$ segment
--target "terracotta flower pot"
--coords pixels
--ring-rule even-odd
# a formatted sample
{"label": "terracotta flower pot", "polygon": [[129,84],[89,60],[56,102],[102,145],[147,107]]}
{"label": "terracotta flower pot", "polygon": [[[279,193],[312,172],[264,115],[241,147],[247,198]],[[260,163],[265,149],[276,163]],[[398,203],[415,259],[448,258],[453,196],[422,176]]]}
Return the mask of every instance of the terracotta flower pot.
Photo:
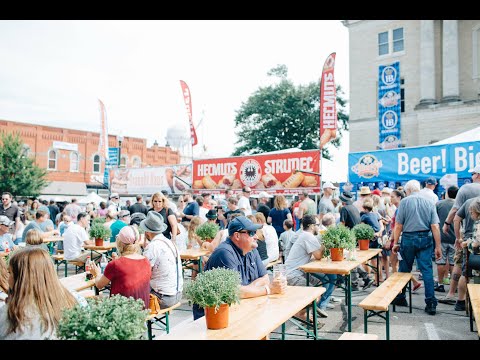
{"label": "terracotta flower pot", "polygon": [[343,253],[343,248],[331,248],[330,251],[331,260],[334,261],[343,261],[344,258]]}
{"label": "terracotta flower pot", "polygon": [[229,322],[229,304],[221,304],[217,312],[215,314],[215,307],[206,307],[205,312],[206,324],[208,329],[222,329],[227,327]]}
{"label": "terracotta flower pot", "polygon": [[103,246],[104,244],[104,239],[100,238],[96,238],[95,241],[95,246]]}
{"label": "terracotta flower pot", "polygon": [[214,239],[206,239],[203,241],[211,243],[213,240]]}
{"label": "terracotta flower pot", "polygon": [[359,239],[358,241],[359,245],[359,249],[362,250],[368,250],[369,248],[369,244],[370,240],[366,239]]}

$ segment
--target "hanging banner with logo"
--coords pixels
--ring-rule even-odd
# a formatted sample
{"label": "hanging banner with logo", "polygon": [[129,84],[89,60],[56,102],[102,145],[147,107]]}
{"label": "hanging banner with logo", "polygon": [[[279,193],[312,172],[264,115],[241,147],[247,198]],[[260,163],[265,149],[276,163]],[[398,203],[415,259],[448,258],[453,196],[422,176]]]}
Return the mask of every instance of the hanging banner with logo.
{"label": "hanging banner with logo", "polygon": [[184,99],[186,109],[189,120],[190,125],[191,137],[192,146],[196,146],[198,142],[197,137],[194,126],[192,116],[192,111],[191,94],[188,86],[184,81],[180,80],[180,82]]}
{"label": "hanging banner with logo", "polygon": [[245,186],[252,188],[252,195],[264,191],[275,194],[297,194],[307,189],[314,194],[320,192],[320,176],[308,172],[320,173],[320,150],[311,150],[288,153],[256,155],[237,157],[193,160],[193,188],[196,193],[207,193],[218,194],[223,193],[225,189],[231,189],[238,193]]}
{"label": "hanging banner with logo", "polygon": [[385,181],[391,188],[390,181],[407,181],[413,179],[421,181],[433,176],[439,179],[448,174],[456,174],[459,179],[472,177],[468,170],[480,164],[480,142],[467,142],[461,143],[394,149],[387,151],[378,151],[349,153],[349,181],[353,183]]}
{"label": "hanging banner with logo", "polygon": [[109,159],[108,146],[108,137],[107,120],[106,111],[105,107],[103,103],[100,99],[98,99],[99,103],[100,117],[100,135],[99,148],[98,150],[101,156],[105,159],[106,163],[107,163]]}
{"label": "hanging banner with logo", "polygon": [[114,167],[118,167],[118,160],[119,148],[117,147],[109,147],[108,150],[108,157],[106,160],[106,164],[104,172],[104,177],[103,182],[106,187],[110,184],[110,180],[109,176],[110,168]]}
{"label": "hanging banner with logo", "polygon": [[401,130],[400,119],[401,115],[400,70],[400,62],[395,62],[393,64],[379,67],[378,109],[379,121],[379,145],[381,149],[389,149],[398,148],[401,143]]}
{"label": "hanging banner with logo", "polygon": [[321,149],[330,141],[336,139],[337,125],[336,96],[336,90],[334,76],[334,69],[336,52],[334,52],[328,56],[324,64],[320,86],[320,144],[319,148]]}

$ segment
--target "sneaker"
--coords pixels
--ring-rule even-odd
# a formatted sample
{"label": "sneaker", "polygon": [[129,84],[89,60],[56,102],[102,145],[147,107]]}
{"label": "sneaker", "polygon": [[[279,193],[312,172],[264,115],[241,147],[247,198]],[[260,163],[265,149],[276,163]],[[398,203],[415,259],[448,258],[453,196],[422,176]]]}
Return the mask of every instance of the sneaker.
{"label": "sneaker", "polygon": [[449,297],[447,294],[445,297],[441,298],[438,299],[439,304],[440,303],[452,305],[456,304],[456,299],[453,297]]}
{"label": "sneaker", "polygon": [[443,285],[439,285],[437,284],[434,288],[435,291],[440,292],[445,292],[444,285],[442,284]]}
{"label": "sneaker", "polygon": [[331,303],[328,303],[326,306],[327,309],[334,309],[335,307],[335,305]]}
{"label": "sneaker", "polygon": [[408,303],[406,299],[404,298],[395,298],[392,302],[393,305],[398,306],[408,307]]}
{"label": "sneaker", "polygon": [[368,278],[364,279],[364,284],[362,289],[365,290],[369,288],[373,283],[375,281],[371,280],[373,279]]}
{"label": "sneaker", "polygon": [[317,311],[318,315],[319,315],[324,318],[327,318],[328,317],[328,313],[323,309],[321,309],[318,307],[317,306]]}
{"label": "sneaker", "polygon": [[413,286],[412,291],[414,293],[416,293],[418,289],[419,290],[422,286],[422,283],[418,282],[417,284]]}
{"label": "sneaker", "polygon": [[427,304],[425,308],[425,312],[429,314],[430,315],[435,315],[436,313],[436,306],[435,306],[431,304]]}
{"label": "sneaker", "polygon": [[461,301],[457,300],[455,304],[454,310],[457,311],[466,311],[466,309],[465,300]]}
{"label": "sneaker", "polygon": [[339,298],[337,298],[333,296],[330,297],[330,302],[333,303],[340,303],[343,301]]}

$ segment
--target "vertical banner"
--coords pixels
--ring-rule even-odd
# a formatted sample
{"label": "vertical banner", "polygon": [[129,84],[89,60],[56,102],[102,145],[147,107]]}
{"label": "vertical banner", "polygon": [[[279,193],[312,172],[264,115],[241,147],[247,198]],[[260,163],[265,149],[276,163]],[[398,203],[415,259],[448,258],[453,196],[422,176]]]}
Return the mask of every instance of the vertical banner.
{"label": "vertical banner", "polygon": [[323,67],[323,68],[320,86],[320,149],[330,141],[336,139],[337,123],[336,98],[336,90],[334,78],[334,69],[336,52],[334,52],[328,56]]}
{"label": "vertical banner", "polygon": [[400,77],[400,64],[398,61],[390,65],[379,66],[378,110],[379,122],[379,145],[381,149],[389,149],[398,148],[401,143],[401,129],[400,122],[401,110]]}
{"label": "vertical banner", "polygon": [[194,146],[198,143],[196,134],[192,118],[192,111],[191,96],[190,91],[188,86],[184,81],[180,80],[180,82],[184,99],[186,109],[189,119],[191,136],[192,146]]}
{"label": "vertical banner", "polygon": [[100,132],[99,151],[100,155],[104,157],[105,161],[106,165],[107,164],[109,159],[108,146],[108,139],[107,122],[106,111],[105,107],[103,103],[100,99],[98,99],[99,103],[100,115]]}

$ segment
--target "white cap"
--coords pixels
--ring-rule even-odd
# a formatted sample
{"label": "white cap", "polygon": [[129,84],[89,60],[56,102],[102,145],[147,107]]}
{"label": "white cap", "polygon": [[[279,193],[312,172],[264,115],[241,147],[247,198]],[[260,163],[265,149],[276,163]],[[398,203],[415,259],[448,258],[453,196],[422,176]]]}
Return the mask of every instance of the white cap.
{"label": "white cap", "polygon": [[111,193],[110,198],[110,199],[113,198],[119,198],[119,194],[117,193]]}
{"label": "white cap", "polygon": [[323,190],[327,188],[335,189],[338,188],[334,186],[331,182],[328,181],[324,183],[322,189]]}
{"label": "white cap", "polygon": [[469,171],[468,169],[468,172],[473,173],[480,173],[480,165],[479,165],[475,166],[476,167],[470,169]]}
{"label": "white cap", "polygon": [[272,198],[273,196],[264,191],[263,191],[258,194],[258,198]]}

